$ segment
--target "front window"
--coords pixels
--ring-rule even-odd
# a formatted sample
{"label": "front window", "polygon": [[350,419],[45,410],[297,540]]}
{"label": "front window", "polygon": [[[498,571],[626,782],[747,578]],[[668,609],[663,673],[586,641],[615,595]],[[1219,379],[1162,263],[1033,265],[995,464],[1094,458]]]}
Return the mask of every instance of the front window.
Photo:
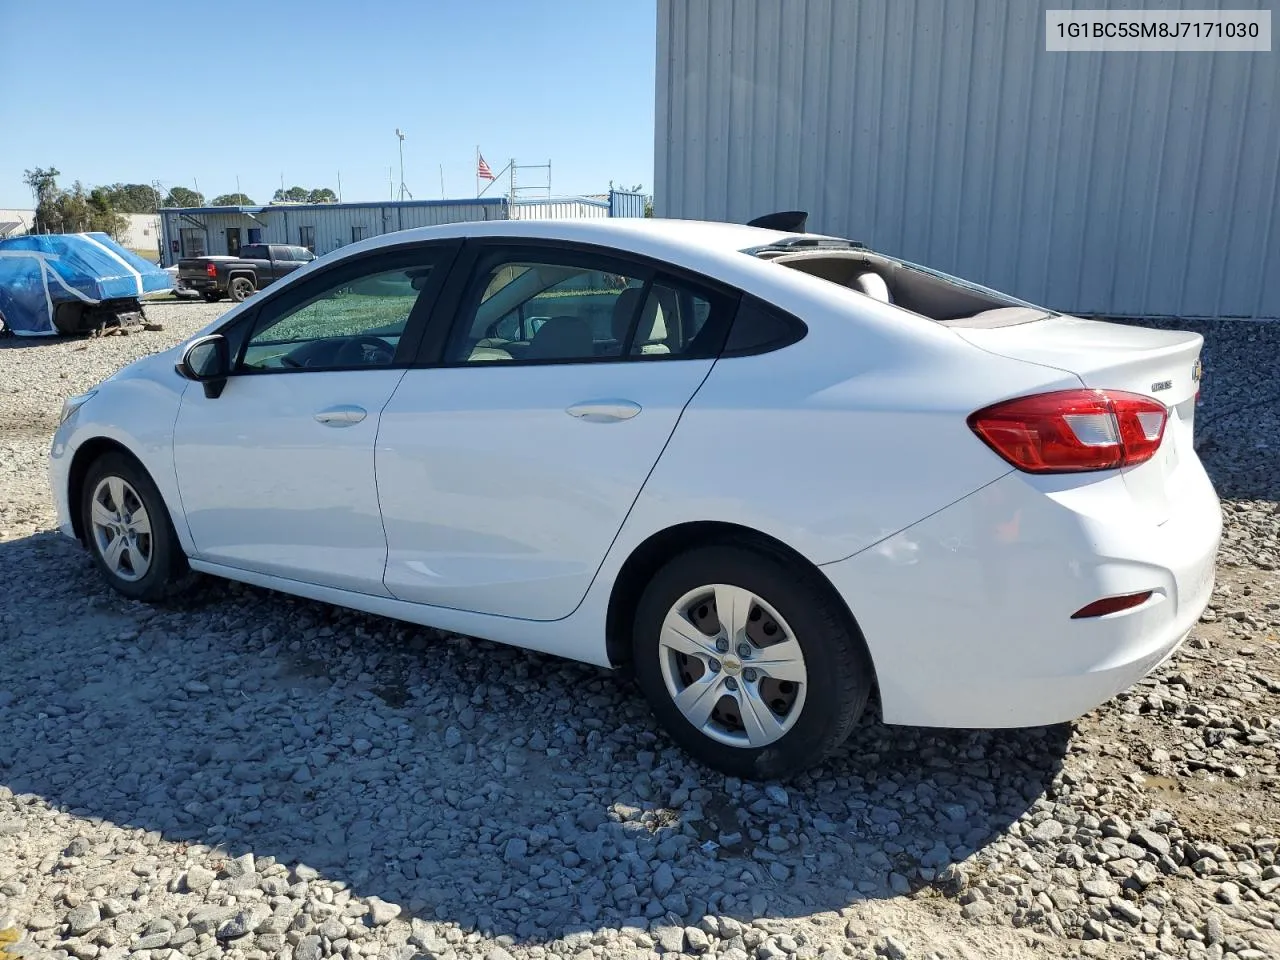
{"label": "front window", "polygon": [[394,362],[400,339],[416,302],[430,275],[430,266],[415,266],[383,271],[347,279],[317,293],[305,302],[274,315],[264,315],[247,344],[241,366],[246,371],[307,368],[336,369],[390,365]]}

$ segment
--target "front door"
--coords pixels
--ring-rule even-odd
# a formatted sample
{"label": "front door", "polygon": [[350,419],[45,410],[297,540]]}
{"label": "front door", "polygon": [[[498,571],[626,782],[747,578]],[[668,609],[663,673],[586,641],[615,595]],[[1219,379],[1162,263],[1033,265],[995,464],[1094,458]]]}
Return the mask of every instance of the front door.
{"label": "front door", "polygon": [[182,257],[200,257],[206,255],[205,240],[205,230],[185,227],[180,229],[181,253]]}
{"label": "front door", "polygon": [[409,369],[383,413],[377,445],[378,484],[389,549],[385,585],[397,599],[519,618],[551,620],[568,616],[581,600],[685,407],[709,372],[718,343],[698,333],[724,327],[733,298],[674,280],[627,261],[544,247],[497,246],[482,251],[462,298],[440,367]]}
{"label": "front door", "polygon": [[230,567],[359,592],[386,595],[382,582],[386,551],[374,476],[374,443],[380,413],[404,374],[406,360],[450,248],[419,245],[384,251],[339,264],[259,305],[250,328],[238,337],[236,369],[220,396],[210,399],[198,385],[185,391],[175,428],[174,457],[183,507],[198,558]]}
{"label": "front door", "polygon": [[233,227],[226,230],[226,240],[227,254],[231,256],[238,256],[240,251],[241,243],[241,230],[237,227]]}

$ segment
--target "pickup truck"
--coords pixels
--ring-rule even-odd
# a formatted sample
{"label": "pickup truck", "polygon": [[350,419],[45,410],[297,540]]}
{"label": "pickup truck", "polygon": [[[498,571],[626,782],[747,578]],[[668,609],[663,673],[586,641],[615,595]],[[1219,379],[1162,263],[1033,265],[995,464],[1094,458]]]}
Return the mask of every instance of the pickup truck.
{"label": "pickup truck", "polygon": [[180,259],[178,263],[178,278],[181,283],[201,294],[206,301],[212,302],[226,296],[239,303],[255,292],[316,258],[306,247],[280,244],[246,244],[241,247],[238,256],[205,256]]}

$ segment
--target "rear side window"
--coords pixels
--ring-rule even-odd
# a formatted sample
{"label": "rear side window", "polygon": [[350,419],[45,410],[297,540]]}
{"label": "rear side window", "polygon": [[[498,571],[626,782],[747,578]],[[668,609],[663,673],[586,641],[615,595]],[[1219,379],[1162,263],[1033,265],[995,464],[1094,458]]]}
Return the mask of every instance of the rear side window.
{"label": "rear side window", "polygon": [[726,357],[755,355],[774,351],[797,342],[807,334],[807,327],[801,320],[779,309],[750,296],[744,296],[740,304],[722,354]]}

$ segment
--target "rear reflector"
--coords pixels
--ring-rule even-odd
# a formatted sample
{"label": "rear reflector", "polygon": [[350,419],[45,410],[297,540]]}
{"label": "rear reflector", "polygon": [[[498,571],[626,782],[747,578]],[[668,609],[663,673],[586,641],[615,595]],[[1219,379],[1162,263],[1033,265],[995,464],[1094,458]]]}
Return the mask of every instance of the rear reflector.
{"label": "rear reflector", "polygon": [[1115,469],[1139,464],[1153,457],[1161,442],[1168,414],[1164,404],[1144,395],[1112,390],[1080,389],[1046,393],[1008,400],[977,411],[968,417],[969,427],[1000,456],[1019,470],[1032,473],[1064,473]]}
{"label": "rear reflector", "polygon": [[1139,606],[1147,601],[1154,592],[1149,590],[1140,593],[1110,597],[1094,601],[1074,613],[1071,618],[1078,619],[1098,617]]}

